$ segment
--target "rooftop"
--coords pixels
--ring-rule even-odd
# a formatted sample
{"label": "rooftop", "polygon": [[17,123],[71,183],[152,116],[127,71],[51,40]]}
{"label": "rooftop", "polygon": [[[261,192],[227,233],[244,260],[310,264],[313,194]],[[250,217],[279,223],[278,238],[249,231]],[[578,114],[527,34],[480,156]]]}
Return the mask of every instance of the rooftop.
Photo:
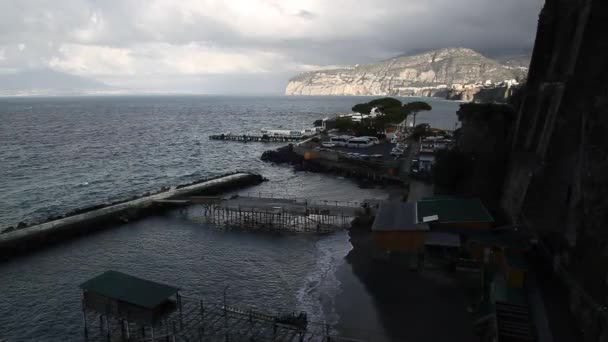
{"label": "rooftop", "polygon": [[151,281],[115,271],[107,271],[83,283],[79,287],[84,291],[92,292],[102,296],[139,306],[148,309],[153,309],[164,302],[171,296],[178,292],[180,288]]}
{"label": "rooftop", "polygon": [[372,231],[424,231],[429,230],[428,224],[421,224],[417,222],[416,204],[411,202],[404,203],[404,202],[391,201],[381,203],[372,226]]}
{"label": "rooftop", "polygon": [[437,215],[439,223],[460,223],[483,222],[494,222],[493,218],[479,199],[469,199],[441,196],[439,197],[429,197],[423,198],[417,202],[418,222],[421,222],[424,217]]}

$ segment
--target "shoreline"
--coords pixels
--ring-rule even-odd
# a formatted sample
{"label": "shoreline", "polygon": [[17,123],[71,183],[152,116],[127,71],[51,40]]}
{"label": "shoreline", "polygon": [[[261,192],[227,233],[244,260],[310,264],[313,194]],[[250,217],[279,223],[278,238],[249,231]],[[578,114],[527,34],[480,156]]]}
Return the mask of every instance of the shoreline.
{"label": "shoreline", "polygon": [[[349,231],[349,240],[353,247],[346,257],[344,268],[350,267],[350,274],[337,272],[338,280],[344,285],[336,299],[336,308],[340,317],[338,328],[342,327],[346,333],[350,327],[367,327],[367,333],[375,335],[369,341],[470,341],[475,339],[473,332],[473,317],[466,310],[468,302],[468,289],[461,286],[469,280],[436,268],[426,268],[420,272],[414,272],[405,267],[373,259],[373,241],[368,229],[372,222],[358,222]],[[358,310],[354,312],[353,308],[368,308],[365,312]],[[376,318],[378,323],[369,325]],[[435,328],[442,325],[442,329]]]}

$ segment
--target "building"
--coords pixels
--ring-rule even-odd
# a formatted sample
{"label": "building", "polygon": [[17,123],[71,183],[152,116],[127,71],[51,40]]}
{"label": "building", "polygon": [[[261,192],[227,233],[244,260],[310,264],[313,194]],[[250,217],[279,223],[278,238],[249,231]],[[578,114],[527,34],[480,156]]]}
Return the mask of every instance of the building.
{"label": "building", "polygon": [[372,226],[372,233],[374,240],[376,246],[384,251],[393,252],[402,252],[416,254],[424,252],[425,244],[425,235],[429,228],[428,224],[418,222],[416,207],[416,203],[410,203],[390,201],[381,203]]}
{"label": "building", "polygon": [[494,219],[479,199],[469,199],[446,196],[425,197],[416,203],[416,207],[418,222],[430,223],[432,230],[443,229],[464,229],[465,232],[473,232],[476,230],[488,230],[492,228],[494,223]]}
{"label": "building", "polygon": [[[166,317],[179,308],[181,315],[181,301],[179,293],[179,288],[147,280],[115,271],[108,271],[83,283],[79,286],[82,291],[83,314],[85,326],[85,334],[87,334],[87,325],[86,312],[91,311],[100,315],[101,323],[105,317],[105,326],[108,330],[108,337],[111,333],[108,322],[110,318],[119,321],[123,332],[123,336],[130,337],[129,323],[133,323],[140,327],[136,333],[140,330],[145,335],[145,327],[150,327],[152,338],[154,334],[154,327]],[[170,299],[175,295],[175,300]]]}

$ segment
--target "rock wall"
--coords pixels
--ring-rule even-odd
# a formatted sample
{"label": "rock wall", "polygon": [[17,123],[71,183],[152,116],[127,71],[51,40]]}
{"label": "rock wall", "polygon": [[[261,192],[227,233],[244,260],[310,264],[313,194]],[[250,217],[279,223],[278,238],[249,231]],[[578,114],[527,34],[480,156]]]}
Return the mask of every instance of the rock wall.
{"label": "rock wall", "polygon": [[608,269],[608,198],[608,106],[608,43],[604,32],[608,32],[608,2],[604,0],[547,0],[540,17],[535,47],[526,88],[524,92],[514,131],[511,158],[502,198],[502,205],[512,222],[519,223],[542,236],[553,236],[548,246],[555,258],[555,268],[566,270],[562,272],[576,281],[568,282],[574,311],[589,341],[596,341],[600,335],[604,340],[608,339],[608,317],[598,308],[606,304]]}
{"label": "rock wall", "polygon": [[[504,65],[467,48],[449,48],[411,56],[403,56],[372,64],[362,65],[339,69],[323,70],[304,73],[290,79],[285,92],[286,95],[370,95],[440,97],[467,100],[474,100],[476,94],[484,89],[500,88],[505,90],[526,76],[526,68],[521,66]],[[499,98],[505,99],[504,92]],[[500,90],[495,94],[501,94]]]}

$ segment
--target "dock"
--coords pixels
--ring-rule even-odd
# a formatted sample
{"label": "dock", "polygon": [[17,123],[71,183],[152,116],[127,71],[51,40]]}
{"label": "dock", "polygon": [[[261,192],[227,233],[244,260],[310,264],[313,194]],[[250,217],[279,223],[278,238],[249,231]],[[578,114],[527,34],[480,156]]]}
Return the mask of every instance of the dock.
{"label": "dock", "polygon": [[275,143],[296,142],[304,140],[310,137],[306,136],[282,136],[260,135],[251,135],[245,134],[241,135],[225,134],[221,134],[217,135],[210,135],[209,139],[212,140],[237,141],[238,142],[262,142]]}
{"label": "dock", "polygon": [[96,229],[105,224],[117,224],[138,218],[148,213],[154,213],[163,207],[182,206],[191,202],[181,199],[201,193],[216,192],[259,183],[262,179],[261,175],[243,172],[237,172],[202,182],[172,189],[156,194],[112,205],[71,216],[24,228],[0,234],[0,256],[11,255],[31,248],[36,245],[59,239],[69,235],[82,234]]}
{"label": "dock", "polygon": [[182,296],[178,287],[145,279],[113,270],[109,270],[80,284],[81,294],[81,304],[84,340],[89,341],[262,341],[356,341],[335,336],[328,325],[310,321],[306,312],[277,311],[273,313],[263,312],[256,308],[237,307],[229,304],[226,297],[226,285],[222,303],[214,303],[198,298]]}
{"label": "dock", "polygon": [[226,199],[211,199],[205,203],[199,199],[198,203],[203,205],[202,215],[204,219],[213,224],[227,229],[284,232],[321,233],[327,233],[348,227],[352,218],[366,213],[365,203],[298,198],[282,197],[273,194],[247,194],[233,196]]}
{"label": "dock", "polygon": [[344,342],[369,341],[373,340],[366,336],[356,338],[339,336],[332,327],[320,322],[309,322],[304,326],[281,322],[280,314],[263,312],[258,309],[244,308],[218,303],[210,303],[200,298],[180,296],[179,305],[181,309],[153,325],[143,325],[116,318],[111,315],[101,315],[97,312],[90,310],[83,311],[83,321],[87,321],[87,341],[149,341],[261,341],[309,341],[313,342],[340,341]]}

